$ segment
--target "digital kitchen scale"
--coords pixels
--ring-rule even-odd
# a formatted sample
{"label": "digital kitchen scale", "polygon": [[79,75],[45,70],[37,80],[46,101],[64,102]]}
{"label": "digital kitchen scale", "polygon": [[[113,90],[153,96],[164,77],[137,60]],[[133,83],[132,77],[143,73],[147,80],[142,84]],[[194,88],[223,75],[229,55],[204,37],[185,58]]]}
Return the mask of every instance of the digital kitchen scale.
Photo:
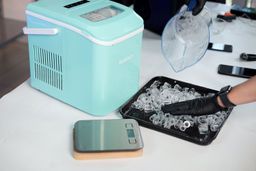
{"label": "digital kitchen scale", "polygon": [[82,120],[75,123],[74,130],[74,158],[79,160],[88,159],[115,158],[132,157],[142,156],[143,143],[138,123],[132,119],[116,119],[112,120]]}

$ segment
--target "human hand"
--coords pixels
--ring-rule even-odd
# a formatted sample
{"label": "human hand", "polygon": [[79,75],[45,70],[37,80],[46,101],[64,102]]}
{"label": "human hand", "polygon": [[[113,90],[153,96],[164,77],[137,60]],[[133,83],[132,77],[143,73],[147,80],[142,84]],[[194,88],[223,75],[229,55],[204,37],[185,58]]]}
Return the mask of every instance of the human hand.
{"label": "human hand", "polygon": [[193,116],[204,115],[213,114],[217,112],[225,109],[218,104],[217,100],[217,96],[213,96],[211,97],[199,98],[191,100],[180,102],[175,103],[163,106],[162,107],[162,111],[165,113],[169,113],[173,115],[195,115]]}

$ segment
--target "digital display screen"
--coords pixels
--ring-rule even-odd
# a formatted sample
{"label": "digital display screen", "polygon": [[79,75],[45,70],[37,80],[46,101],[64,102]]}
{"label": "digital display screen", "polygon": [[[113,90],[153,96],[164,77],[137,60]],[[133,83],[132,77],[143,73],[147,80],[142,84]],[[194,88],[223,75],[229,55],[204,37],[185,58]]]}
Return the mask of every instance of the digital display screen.
{"label": "digital display screen", "polygon": [[87,19],[93,22],[97,22],[100,21],[116,16],[121,13],[123,12],[123,10],[113,6],[108,6],[106,7],[92,11],[93,12],[86,13],[80,16]]}
{"label": "digital display screen", "polygon": [[135,137],[134,130],[132,129],[127,129],[127,132],[128,138],[134,138]]}

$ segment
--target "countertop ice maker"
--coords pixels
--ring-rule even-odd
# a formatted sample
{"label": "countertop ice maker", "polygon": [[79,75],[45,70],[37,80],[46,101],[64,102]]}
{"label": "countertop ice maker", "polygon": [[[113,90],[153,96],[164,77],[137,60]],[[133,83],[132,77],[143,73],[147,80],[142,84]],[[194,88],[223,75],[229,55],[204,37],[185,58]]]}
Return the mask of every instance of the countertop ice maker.
{"label": "countertop ice maker", "polygon": [[27,25],[22,31],[28,35],[30,71],[31,77],[31,86],[51,96],[75,107],[89,114],[100,116],[105,115],[115,110],[135,94],[139,87],[139,78],[141,45],[143,28],[143,20],[130,8],[114,2],[106,0],[44,0],[28,4],[26,11]]}

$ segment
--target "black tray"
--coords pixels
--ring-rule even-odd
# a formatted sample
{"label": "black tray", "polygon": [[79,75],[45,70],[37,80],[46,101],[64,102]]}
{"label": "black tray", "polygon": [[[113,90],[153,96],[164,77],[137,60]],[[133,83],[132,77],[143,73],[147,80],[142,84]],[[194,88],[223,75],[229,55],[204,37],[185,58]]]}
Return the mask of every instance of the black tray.
{"label": "black tray", "polygon": [[218,134],[232,110],[232,109],[229,110],[225,112],[227,112],[227,116],[220,127],[219,128],[216,132],[209,131],[207,134],[199,134],[198,128],[195,126],[189,128],[184,131],[185,132],[179,130],[172,127],[170,129],[162,127],[163,126],[154,125],[149,119],[149,117],[153,114],[152,112],[146,113],[142,110],[141,110],[131,107],[132,104],[136,101],[140,94],[145,93],[147,88],[149,88],[155,81],[159,81],[160,83],[159,87],[160,86],[164,84],[166,82],[172,85],[178,84],[182,87],[194,88],[198,93],[203,94],[213,93],[217,93],[217,91],[212,89],[207,88],[192,84],[176,80],[171,79],[166,77],[158,76],[160,77],[155,77],[152,79],[144,86],[130,99],[122,106],[119,110],[123,118],[129,118],[134,119],[138,121],[139,125],[158,131],[164,133],[189,141],[200,145],[207,145],[211,143],[217,136]]}

